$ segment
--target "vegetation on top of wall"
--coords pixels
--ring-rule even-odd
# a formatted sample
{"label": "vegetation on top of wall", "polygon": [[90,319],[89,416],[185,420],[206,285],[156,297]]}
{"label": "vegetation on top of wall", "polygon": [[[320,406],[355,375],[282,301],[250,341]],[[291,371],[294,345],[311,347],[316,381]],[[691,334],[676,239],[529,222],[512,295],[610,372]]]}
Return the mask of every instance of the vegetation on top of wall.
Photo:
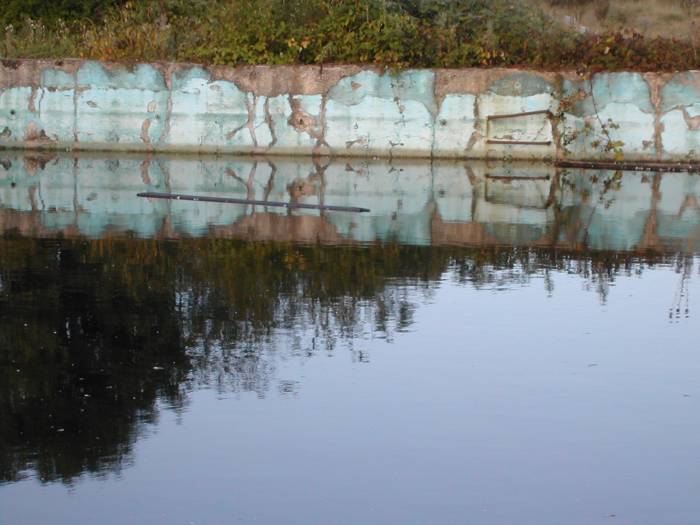
{"label": "vegetation on top of wall", "polygon": [[636,33],[618,31],[596,34],[559,23],[529,0],[144,0],[135,3],[118,0],[61,0],[57,2],[12,0],[0,17],[5,23],[4,38],[0,39],[0,55],[7,58],[70,57],[125,61],[176,60],[228,65],[263,64],[371,63],[395,67],[466,67],[521,66],[539,68],[593,70],[606,69],[671,70],[700,68],[700,61],[694,42],[658,37],[649,38]]}
{"label": "vegetation on top of wall", "polygon": [[95,19],[112,7],[124,3],[124,0],[3,0],[3,6],[0,12],[0,22],[4,27],[10,24],[17,24],[28,18],[39,20],[46,24],[52,25],[60,20],[67,20],[85,18],[91,18]]}
{"label": "vegetation on top of wall", "polygon": [[598,33],[615,30],[626,29],[641,33],[646,36],[664,36],[673,35],[674,38],[687,40],[696,39],[697,28],[700,23],[700,0],[529,0],[538,6],[547,10],[554,16],[570,24]]}

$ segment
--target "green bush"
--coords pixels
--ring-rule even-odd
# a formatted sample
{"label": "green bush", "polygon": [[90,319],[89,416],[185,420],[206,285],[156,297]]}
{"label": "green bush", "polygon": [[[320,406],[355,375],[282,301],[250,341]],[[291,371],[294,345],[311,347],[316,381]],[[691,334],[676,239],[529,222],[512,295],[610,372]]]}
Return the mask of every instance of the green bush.
{"label": "green bush", "polygon": [[97,18],[103,14],[110,8],[124,3],[124,0],[3,0],[3,6],[0,10],[0,22],[3,26],[12,25],[16,27],[22,24],[27,18],[39,21],[45,25],[51,26],[59,20],[68,21],[78,19]]}

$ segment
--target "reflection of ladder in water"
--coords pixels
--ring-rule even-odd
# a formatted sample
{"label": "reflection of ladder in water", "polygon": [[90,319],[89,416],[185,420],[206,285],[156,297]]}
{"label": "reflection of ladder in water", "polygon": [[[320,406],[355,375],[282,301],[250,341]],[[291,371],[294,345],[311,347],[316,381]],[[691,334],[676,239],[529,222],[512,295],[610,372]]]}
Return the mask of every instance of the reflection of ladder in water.
{"label": "reflection of ladder in water", "polygon": [[694,267],[694,262],[692,258],[684,258],[679,262],[680,266],[680,280],[676,289],[672,305],[669,309],[669,319],[673,322],[679,322],[681,318],[689,319],[690,315],[689,302],[689,288],[688,284]]}
{"label": "reflection of ladder in water", "polygon": [[489,181],[497,181],[506,183],[517,182],[535,182],[550,181],[549,190],[547,196],[541,195],[543,203],[539,204],[519,204],[518,207],[528,209],[538,209],[543,210],[549,208],[554,201],[556,188],[558,179],[558,174],[553,177],[549,175],[537,176],[509,175],[492,175],[487,173],[485,176],[486,186],[484,197],[485,201],[494,204],[502,204],[489,193]]}
{"label": "reflection of ladder in water", "polygon": [[[560,187],[561,172],[557,169],[553,175],[498,175],[486,174],[485,179],[484,201],[490,204],[510,204],[521,210],[530,210],[547,214],[543,219],[548,226],[545,235],[536,241],[536,245],[550,245],[556,243],[558,236],[558,222],[556,218],[558,210],[557,201],[557,194]],[[499,199],[490,192],[489,183],[491,182],[510,184],[515,183],[530,183],[538,186],[535,193],[537,197],[529,202],[514,202],[510,200],[506,201]],[[550,212],[554,214],[554,221],[551,220]]]}

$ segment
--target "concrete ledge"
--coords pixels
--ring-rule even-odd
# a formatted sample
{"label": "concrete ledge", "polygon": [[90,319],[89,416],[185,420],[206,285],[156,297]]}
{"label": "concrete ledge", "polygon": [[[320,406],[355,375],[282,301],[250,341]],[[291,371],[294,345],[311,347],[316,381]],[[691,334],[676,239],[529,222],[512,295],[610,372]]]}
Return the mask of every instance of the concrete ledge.
{"label": "concrete ledge", "polygon": [[607,160],[615,155],[605,148],[606,140],[621,141],[626,161],[693,161],[700,152],[700,72],[662,74],[625,72],[601,73],[585,80],[572,73],[552,73],[510,69],[412,70],[397,72],[353,65],[309,66],[204,67],[190,64],[159,63],[130,65],[77,60],[4,60],[0,66],[0,148],[228,153],[239,154],[441,158]]}

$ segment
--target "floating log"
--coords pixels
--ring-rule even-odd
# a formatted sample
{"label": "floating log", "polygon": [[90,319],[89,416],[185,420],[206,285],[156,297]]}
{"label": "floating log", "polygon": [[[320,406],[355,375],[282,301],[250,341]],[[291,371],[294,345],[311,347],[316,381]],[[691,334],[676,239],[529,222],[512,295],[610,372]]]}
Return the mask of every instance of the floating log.
{"label": "floating log", "polygon": [[589,161],[559,160],[555,162],[555,166],[561,168],[608,170],[658,172],[700,172],[700,163],[684,163],[662,162],[643,162]]}
{"label": "floating log", "polygon": [[251,205],[267,207],[285,207],[291,209],[307,209],[327,211],[362,213],[371,211],[366,208],[358,207],[327,205],[317,204],[297,203],[277,201],[269,201],[248,199],[180,194],[155,192],[142,192],[137,194],[138,197],[161,199],[178,200],[232,204]]}

